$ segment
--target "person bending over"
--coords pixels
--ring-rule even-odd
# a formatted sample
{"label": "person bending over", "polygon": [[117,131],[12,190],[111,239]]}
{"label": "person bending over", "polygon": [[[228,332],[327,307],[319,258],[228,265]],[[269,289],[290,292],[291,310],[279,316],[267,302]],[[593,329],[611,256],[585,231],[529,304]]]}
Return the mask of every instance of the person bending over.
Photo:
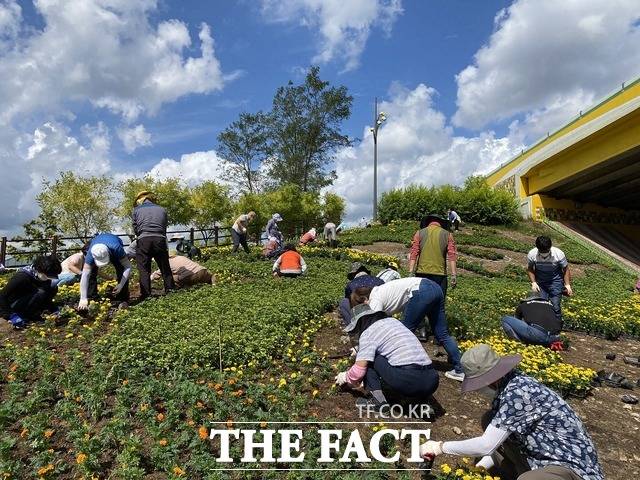
{"label": "person bending over", "polygon": [[516,309],[515,316],[503,316],[502,321],[503,329],[506,335],[511,338],[526,344],[533,344],[542,345],[547,347],[556,342],[560,341],[559,333],[562,331],[562,320],[557,318],[552,304],[549,300],[542,297],[539,292],[531,291],[526,299],[522,300]]}
{"label": "person bending over", "polygon": [[46,310],[52,311],[56,309],[53,300],[57,292],[57,287],[53,285],[61,271],[60,261],[53,255],[37,257],[30,266],[25,267],[16,272],[0,292],[0,316],[9,321],[17,329],[24,328],[28,322],[41,321],[42,312]]}
{"label": "person bending over", "polygon": [[78,310],[87,310],[89,299],[94,299],[98,297],[97,279],[99,269],[103,268],[110,264],[114,267],[118,283],[112,292],[115,299],[125,303],[129,301],[129,280],[132,268],[121,239],[117,236],[110,233],[100,233],[90,243],[83,267],[80,285],[80,300],[78,306]]}
{"label": "person bending over", "polygon": [[287,244],[284,248],[285,251],[278,257],[273,266],[273,276],[292,277],[297,277],[306,272],[307,266],[303,258],[296,250],[295,246],[292,244]]}
{"label": "person bending over", "polygon": [[461,387],[462,393],[476,391],[487,397],[491,403],[491,408],[483,417],[481,422],[484,432],[481,436],[461,441],[441,441],[429,440],[421,446],[421,454],[426,458],[432,458],[441,454],[482,457],[478,465],[490,470],[493,475],[520,480],[603,480],[604,476],[598,458],[595,446],[579,417],[560,395],[539,382],[515,369],[521,359],[520,354],[501,357],[487,344],[479,344],[468,350],[462,357],[465,378]]}
{"label": "person bending over", "polygon": [[426,278],[409,277],[396,280],[372,288],[368,287],[358,288],[351,294],[351,302],[353,306],[367,302],[374,311],[385,311],[389,316],[403,311],[401,323],[411,331],[416,330],[426,315],[432,331],[437,340],[442,344],[454,368],[444,374],[448,377],[461,382],[464,376],[460,362],[460,352],[456,340],[449,334],[445,311],[443,291],[438,284]]}

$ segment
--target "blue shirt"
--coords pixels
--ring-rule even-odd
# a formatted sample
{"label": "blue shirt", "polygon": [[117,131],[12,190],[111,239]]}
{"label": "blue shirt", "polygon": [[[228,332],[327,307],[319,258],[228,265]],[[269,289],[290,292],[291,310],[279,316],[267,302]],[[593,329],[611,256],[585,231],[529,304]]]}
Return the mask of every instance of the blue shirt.
{"label": "blue shirt", "polygon": [[109,254],[111,263],[114,263],[120,260],[126,256],[122,240],[117,236],[110,233],[100,233],[92,240],[89,246],[88,251],[85,257],[85,264],[92,266],[95,266],[95,261],[91,252],[91,247],[97,244],[104,244],[109,250]]}
{"label": "blue shirt", "polygon": [[491,422],[494,427],[510,432],[509,439],[516,442],[532,470],[551,465],[563,466],[572,470],[583,480],[604,480],[595,447],[582,422],[565,401],[556,393],[527,375],[514,371],[505,377],[500,386],[492,405],[492,410],[495,414]]}

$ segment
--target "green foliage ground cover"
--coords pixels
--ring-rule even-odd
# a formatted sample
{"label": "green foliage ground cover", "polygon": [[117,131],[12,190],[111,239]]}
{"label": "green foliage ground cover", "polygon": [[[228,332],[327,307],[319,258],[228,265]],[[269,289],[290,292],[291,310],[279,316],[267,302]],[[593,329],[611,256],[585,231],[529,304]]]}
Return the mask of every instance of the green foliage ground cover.
{"label": "green foliage ground cover", "polygon": [[[512,227],[497,226],[465,225],[461,231],[453,233],[460,252],[468,255],[458,259],[458,267],[479,276],[470,277],[462,275],[457,290],[451,290],[448,308],[449,320],[458,336],[465,338],[478,338],[500,329],[499,321],[502,315],[513,313],[519,299],[525,296],[529,288],[524,257],[522,265],[509,263],[501,269],[491,270],[482,264],[480,259],[492,256],[491,251],[498,258],[504,250],[524,254],[533,247],[535,236],[550,235],[554,244],[565,252],[570,263],[581,265],[585,275],[574,278],[572,285],[576,295],[563,301],[565,327],[615,338],[624,335],[635,337],[640,336],[640,304],[638,296],[633,296],[630,290],[636,279],[605,255],[590,249],[543,224],[530,222],[522,222]],[[362,229],[350,229],[341,236],[347,244],[364,245],[380,241],[393,241],[408,245],[418,226],[417,222],[394,222],[386,226],[374,226]]]}
{"label": "green foliage ground cover", "polygon": [[[0,472],[1,478],[100,478],[139,479],[153,473],[168,478],[229,478],[216,470],[208,436],[209,421],[266,421],[310,419],[309,403],[326,395],[321,384],[327,385],[335,372],[325,355],[313,346],[313,336],[327,321],[321,314],[333,307],[341,295],[350,260],[360,257],[380,267],[388,258],[344,250],[329,253],[314,248],[304,253],[310,268],[306,279],[271,279],[271,262],[258,260],[258,254],[230,256],[223,248],[210,250],[206,264],[220,280],[220,285],[199,287],[145,302],[118,316],[110,325],[89,318],[62,326],[49,323],[28,329],[22,338],[9,337],[0,347],[0,365],[4,373],[0,381]],[[222,373],[220,367],[219,323],[222,327]],[[312,440],[306,451],[312,453],[317,447]],[[323,472],[312,478],[329,478]]]}

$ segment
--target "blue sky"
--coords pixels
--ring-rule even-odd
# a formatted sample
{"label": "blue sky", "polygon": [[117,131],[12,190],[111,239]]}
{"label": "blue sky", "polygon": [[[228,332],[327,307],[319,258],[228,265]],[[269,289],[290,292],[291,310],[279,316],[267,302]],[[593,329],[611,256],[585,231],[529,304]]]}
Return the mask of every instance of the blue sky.
{"label": "blue sky", "polygon": [[291,80],[300,82],[309,65],[320,64],[322,78],[346,86],[354,97],[353,112],[343,129],[359,142],[335,154],[339,179],[331,189],[347,197],[349,219],[370,214],[370,188],[372,147],[368,129],[372,119],[373,99],[377,96],[389,119],[380,132],[380,191],[413,183],[460,183],[470,174],[486,172],[628,80],[640,75],[640,11],[635,0],[568,0],[560,5],[554,0],[479,1],[411,0],[265,0],[248,1],[120,0],[0,0],[0,69],[7,77],[0,87],[0,101],[5,107],[0,115],[0,166],[6,174],[0,202],[18,207],[0,212],[0,231],[15,231],[20,224],[38,214],[33,199],[44,179],[54,178],[60,170],[72,169],[81,174],[108,174],[116,180],[148,172],[161,176],[178,175],[190,184],[205,178],[221,180],[216,135],[243,111],[268,110],[276,88]]}

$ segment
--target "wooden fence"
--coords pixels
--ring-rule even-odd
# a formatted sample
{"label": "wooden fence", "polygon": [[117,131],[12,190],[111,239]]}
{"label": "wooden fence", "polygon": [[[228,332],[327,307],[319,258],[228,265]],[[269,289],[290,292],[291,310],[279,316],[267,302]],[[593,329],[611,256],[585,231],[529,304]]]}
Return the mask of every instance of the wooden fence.
{"label": "wooden fence", "polygon": [[[76,252],[85,243],[86,239],[82,237],[64,237],[55,235],[47,239],[35,239],[31,238],[21,239],[9,239],[6,237],[0,237],[0,264],[7,266],[7,258],[15,256],[26,256],[40,254],[44,254],[63,255],[72,252]],[[211,241],[213,245],[217,246],[221,243],[226,243],[226,239],[230,238],[230,227],[213,226],[215,227],[208,229],[203,229],[191,228],[187,230],[179,230],[167,231],[167,237],[170,239],[180,235],[188,234],[189,241],[195,243],[196,241],[207,242]],[[128,246],[134,235],[126,233],[113,233],[119,237],[123,237],[128,240],[123,245]],[[37,243],[46,245],[47,249],[29,249],[28,246]],[[14,252],[9,251],[9,246],[15,244],[19,244],[27,249],[13,248]],[[24,266],[24,263],[17,262],[9,267],[17,267]],[[64,246],[65,242],[73,242],[73,247],[67,247]],[[255,240],[259,244],[259,238]],[[196,236],[200,233],[200,237]]]}

